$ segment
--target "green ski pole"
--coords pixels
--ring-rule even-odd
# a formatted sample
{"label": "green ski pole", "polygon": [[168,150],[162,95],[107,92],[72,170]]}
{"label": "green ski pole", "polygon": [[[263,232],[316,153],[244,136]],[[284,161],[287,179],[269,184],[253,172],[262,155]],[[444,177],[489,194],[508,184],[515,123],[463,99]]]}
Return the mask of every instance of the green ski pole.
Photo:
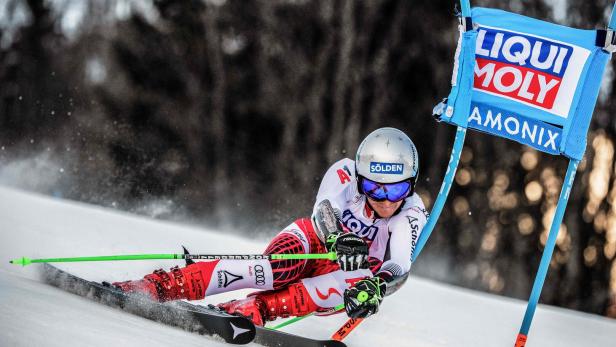
{"label": "green ski pole", "polygon": [[[315,314],[314,312],[309,314],[302,316],[295,317],[287,320],[273,327],[266,327],[267,329],[274,330],[279,330],[279,329],[292,324],[309,317],[313,316]],[[344,309],[344,304],[342,304],[335,307],[334,308],[334,312],[338,311],[339,310]]]}
{"label": "green ski pole", "polygon": [[139,260],[183,259],[198,260],[276,260],[299,259],[323,259],[336,260],[336,252],[319,254],[271,254],[267,255],[259,254],[229,255],[188,254],[148,254],[126,255],[94,256],[78,257],[56,258],[31,259],[26,257],[10,260],[10,263],[25,266],[34,263],[71,262],[108,261]]}
{"label": "green ski pole", "polygon": [[[314,312],[307,315],[292,318],[286,321],[268,329],[275,330],[277,330],[284,327],[297,322],[304,319],[314,315],[315,314]],[[357,297],[360,302],[364,302],[368,300],[369,296],[368,292],[363,291],[359,293],[358,297]],[[345,304],[342,304],[335,307],[334,308],[334,312],[341,310],[345,308]]]}

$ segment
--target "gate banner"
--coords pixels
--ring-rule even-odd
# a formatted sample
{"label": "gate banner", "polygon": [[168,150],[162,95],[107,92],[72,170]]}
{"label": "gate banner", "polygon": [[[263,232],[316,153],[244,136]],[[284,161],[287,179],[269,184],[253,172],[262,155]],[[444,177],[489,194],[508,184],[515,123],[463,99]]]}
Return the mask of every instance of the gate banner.
{"label": "gate banner", "polygon": [[461,34],[454,68],[453,87],[448,99],[446,111],[440,116],[443,121],[516,141],[541,151],[557,155],[562,154],[573,159],[581,160],[586,146],[586,135],[598,94],[602,76],[610,54],[596,45],[597,31],[576,29],[546,22],[496,9],[472,8],[473,31]]}

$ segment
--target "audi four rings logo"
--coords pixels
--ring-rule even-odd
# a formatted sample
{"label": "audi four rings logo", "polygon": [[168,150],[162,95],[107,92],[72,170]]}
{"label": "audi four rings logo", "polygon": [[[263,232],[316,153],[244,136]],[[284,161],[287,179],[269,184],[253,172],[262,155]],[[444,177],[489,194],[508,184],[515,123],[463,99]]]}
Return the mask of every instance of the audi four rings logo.
{"label": "audi four rings logo", "polygon": [[260,286],[264,286],[266,283],[265,279],[265,275],[263,266],[259,265],[255,265],[254,267],[255,275],[255,281],[256,285]]}

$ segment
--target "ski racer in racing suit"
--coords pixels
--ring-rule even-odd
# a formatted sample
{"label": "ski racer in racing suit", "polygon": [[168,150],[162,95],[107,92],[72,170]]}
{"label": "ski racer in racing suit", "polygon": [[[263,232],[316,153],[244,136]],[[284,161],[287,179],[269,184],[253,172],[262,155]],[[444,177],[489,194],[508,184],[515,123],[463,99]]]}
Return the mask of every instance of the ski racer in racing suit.
{"label": "ski racer in racing suit", "polygon": [[[311,217],[298,219],[279,233],[268,245],[265,254],[337,253],[337,260],[256,260],[252,259],[207,261],[194,263],[182,268],[174,267],[169,272],[159,269],[139,280],[113,283],[123,291],[144,293],[161,302],[178,299],[199,300],[207,296],[239,289],[252,288],[261,289],[243,299],[219,304],[220,308],[230,313],[246,316],[259,326],[280,317],[301,316],[312,313],[331,314],[334,307],[344,303],[347,314],[355,318],[364,318],[376,313],[385,295],[392,293],[405,282],[411,267],[411,261],[416,242],[428,217],[423,202],[414,189],[418,174],[418,155],[414,144],[402,131],[392,128],[380,128],[368,135],[358,148],[356,160],[343,159],[330,166],[322,180]],[[360,292],[364,297],[358,298]]]}

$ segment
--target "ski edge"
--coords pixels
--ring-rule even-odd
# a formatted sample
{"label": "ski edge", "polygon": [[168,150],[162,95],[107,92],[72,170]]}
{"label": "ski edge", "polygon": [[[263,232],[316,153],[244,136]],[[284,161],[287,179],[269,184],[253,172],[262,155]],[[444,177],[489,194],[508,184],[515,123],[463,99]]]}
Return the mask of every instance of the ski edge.
{"label": "ski edge", "polygon": [[330,340],[320,340],[308,338],[303,336],[261,327],[256,327],[256,335],[253,342],[260,344],[267,347],[284,347],[288,346],[299,347],[346,347],[346,344],[340,341]]}

